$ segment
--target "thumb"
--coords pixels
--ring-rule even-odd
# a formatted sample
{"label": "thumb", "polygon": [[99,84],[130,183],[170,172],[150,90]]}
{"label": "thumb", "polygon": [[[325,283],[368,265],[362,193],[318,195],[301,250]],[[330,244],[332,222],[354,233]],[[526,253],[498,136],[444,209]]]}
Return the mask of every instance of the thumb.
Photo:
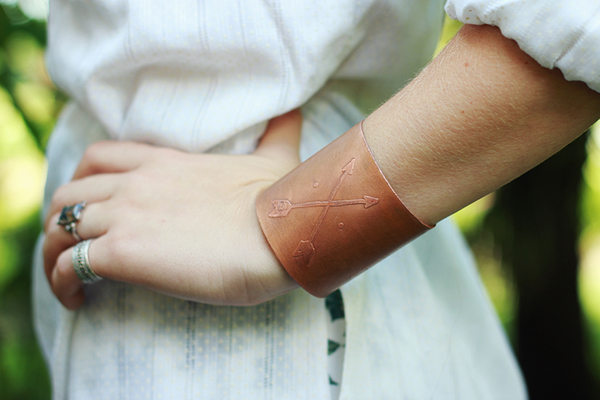
{"label": "thumb", "polygon": [[270,120],[266,130],[254,154],[273,159],[288,162],[292,162],[294,166],[300,163],[299,154],[299,146],[302,121],[302,116],[299,108]]}

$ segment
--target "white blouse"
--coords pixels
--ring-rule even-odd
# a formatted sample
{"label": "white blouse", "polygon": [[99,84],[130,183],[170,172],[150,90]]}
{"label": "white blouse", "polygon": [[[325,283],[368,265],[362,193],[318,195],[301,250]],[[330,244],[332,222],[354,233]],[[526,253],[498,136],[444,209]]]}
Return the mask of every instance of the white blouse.
{"label": "white blouse", "polygon": [[[270,118],[302,105],[304,120],[300,155],[305,159],[344,132],[399,89],[427,63],[435,47],[443,19],[443,0],[238,0],[165,2],[150,0],[51,0],[47,62],[53,80],[73,98],[60,117],[48,147],[49,168],[45,201],[46,209],[57,186],[69,181],[86,147],[98,139],[135,140],[196,152],[248,153],[252,150]],[[171,298],[140,287],[108,281],[87,287],[85,306],[73,313],[63,308],[51,294],[43,273],[39,245],[33,280],[37,332],[52,375],[54,399],[330,399],[326,357],[328,313],[322,301],[298,290],[256,307],[218,307]],[[525,399],[524,383],[499,322],[481,284],[467,246],[450,220],[445,221],[342,288],[347,323],[340,399]],[[494,2],[449,1],[447,10],[467,22],[497,23],[488,11]],[[500,15],[503,31],[522,32],[524,22],[537,19],[524,12],[538,13],[540,2],[514,2],[501,6],[514,11]],[[578,68],[566,58],[577,55],[571,42],[556,53],[540,51],[560,68],[573,68],[571,79],[585,79],[591,87],[598,88],[597,70]],[[539,44],[522,44],[544,50],[544,20],[525,29]],[[564,12],[543,14],[567,33],[586,24],[558,24]]]}
{"label": "white blouse", "polygon": [[488,1],[470,0],[449,0],[446,6],[446,10],[450,17],[468,24],[485,24],[498,26],[505,37],[516,40],[521,49],[543,66],[549,68],[559,68],[567,80],[577,80],[586,82],[590,88],[600,93],[600,0],[590,0],[563,1],[557,0],[492,0]]}

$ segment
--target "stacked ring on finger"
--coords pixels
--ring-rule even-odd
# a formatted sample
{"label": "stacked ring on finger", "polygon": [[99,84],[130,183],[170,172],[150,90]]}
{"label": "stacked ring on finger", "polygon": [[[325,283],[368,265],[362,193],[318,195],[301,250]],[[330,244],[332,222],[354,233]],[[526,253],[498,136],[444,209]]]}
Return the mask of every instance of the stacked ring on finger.
{"label": "stacked ring on finger", "polygon": [[89,260],[89,248],[92,240],[88,239],[80,242],[75,245],[73,249],[72,256],[72,261],[74,269],[77,275],[82,282],[88,284],[97,282],[103,279],[103,278],[96,274],[91,267]]}
{"label": "stacked ring on finger", "polygon": [[81,217],[83,211],[87,203],[85,200],[74,205],[67,206],[63,207],[57,224],[63,226],[68,233],[72,234],[74,238],[78,241],[83,241],[77,231],[77,224]]}

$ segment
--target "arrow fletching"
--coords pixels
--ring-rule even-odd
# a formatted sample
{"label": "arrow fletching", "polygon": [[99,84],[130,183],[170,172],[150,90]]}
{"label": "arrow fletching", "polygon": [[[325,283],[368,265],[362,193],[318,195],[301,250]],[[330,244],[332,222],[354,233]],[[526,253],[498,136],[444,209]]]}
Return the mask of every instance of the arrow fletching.
{"label": "arrow fletching", "polygon": [[303,257],[305,264],[309,264],[312,257],[315,252],[315,248],[311,242],[307,240],[301,240],[299,244],[293,253],[293,257]]}
{"label": "arrow fletching", "polygon": [[288,200],[272,200],[273,210],[269,213],[269,217],[284,217],[288,215],[292,208],[292,203]]}

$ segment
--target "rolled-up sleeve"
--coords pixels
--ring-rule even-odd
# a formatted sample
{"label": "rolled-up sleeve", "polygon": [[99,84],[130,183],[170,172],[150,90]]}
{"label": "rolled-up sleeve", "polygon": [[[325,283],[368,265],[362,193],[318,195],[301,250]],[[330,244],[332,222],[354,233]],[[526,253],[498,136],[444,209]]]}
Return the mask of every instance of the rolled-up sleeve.
{"label": "rolled-up sleeve", "polygon": [[600,0],[579,0],[575,1],[553,0],[527,0],[523,1],[507,0],[449,0],[446,4],[446,11],[450,17],[466,24],[484,24],[498,26],[505,37],[516,40],[521,49],[543,66],[549,68],[559,68],[567,80],[577,80],[586,82],[593,90],[600,92]]}

